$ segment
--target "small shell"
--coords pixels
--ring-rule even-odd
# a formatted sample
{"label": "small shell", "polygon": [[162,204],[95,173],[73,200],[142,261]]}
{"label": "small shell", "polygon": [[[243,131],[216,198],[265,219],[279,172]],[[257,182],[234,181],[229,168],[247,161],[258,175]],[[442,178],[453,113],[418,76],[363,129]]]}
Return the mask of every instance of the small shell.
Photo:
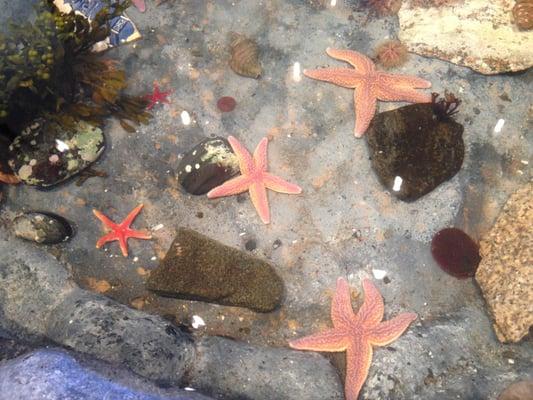
{"label": "small shell", "polygon": [[529,30],[533,28],[533,0],[517,0],[515,5],[512,10],[515,24],[522,30]]}
{"label": "small shell", "polygon": [[229,63],[232,70],[238,74],[243,76],[255,78],[255,79],[259,78],[262,72],[262,68],[259,59],[259,50],[256,42],[240,34],[232,34],[232,41],[230,45],[231,57]]}

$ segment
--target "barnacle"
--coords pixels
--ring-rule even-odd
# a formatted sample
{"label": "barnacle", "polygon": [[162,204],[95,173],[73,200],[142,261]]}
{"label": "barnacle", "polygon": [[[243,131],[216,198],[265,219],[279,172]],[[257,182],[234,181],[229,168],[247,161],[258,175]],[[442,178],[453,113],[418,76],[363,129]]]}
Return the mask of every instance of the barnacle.
{"label": "barnacle", "polygon": [[516,0],[515,6],[514,6],[512,11],[514,19],[515,24],[521,29],[525,30],[529,30],[533,28],[533,0]]}

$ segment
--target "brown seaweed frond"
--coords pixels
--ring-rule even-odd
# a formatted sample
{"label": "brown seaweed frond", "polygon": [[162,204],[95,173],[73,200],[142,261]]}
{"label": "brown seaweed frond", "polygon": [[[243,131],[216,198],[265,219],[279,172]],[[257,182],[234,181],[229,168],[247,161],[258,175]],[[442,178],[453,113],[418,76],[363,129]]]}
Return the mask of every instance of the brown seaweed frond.
{"label": "brown seaweed frond", "polygon": [[431,105],[432,104],[433,111],[436,117],[441,120],[445,120],[449,118],[458,112],[458,108],[462,101],[453,94],[445,90],[444,98],[439,99],[440,95],[434,92],[430,95],[432,95]]}

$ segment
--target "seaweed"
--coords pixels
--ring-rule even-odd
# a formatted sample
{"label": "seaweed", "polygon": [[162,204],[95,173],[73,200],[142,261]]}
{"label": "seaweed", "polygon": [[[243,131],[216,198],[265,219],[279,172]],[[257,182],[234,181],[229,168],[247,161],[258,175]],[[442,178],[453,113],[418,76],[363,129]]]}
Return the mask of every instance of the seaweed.
{"label": "seaweed", "polygon": [[5,123],[13,132],[17,132],[37,117],[52,119],[66,127],[72,127],[79,119],[101,127],[109,116],[117,117],[125,129],[132,130],[130,123],[143,124],[148,122],[150,115],[146,110],[147,101],[141,96],[131,96],[124,93],[127,86],[126,73],[118,67],[118,63],[102,54],[92,51],[94,45],[107,37],[110,32],[110,21],[121,13],[130,5],[129,1],[106,0],[106,6],[99,11],[91,22],[75,12],[61,13],[53,4],[53,0],[39,0],[36,6],[36,17],[34,21],[10,26],[7,34],[0,36],[0,125]]}

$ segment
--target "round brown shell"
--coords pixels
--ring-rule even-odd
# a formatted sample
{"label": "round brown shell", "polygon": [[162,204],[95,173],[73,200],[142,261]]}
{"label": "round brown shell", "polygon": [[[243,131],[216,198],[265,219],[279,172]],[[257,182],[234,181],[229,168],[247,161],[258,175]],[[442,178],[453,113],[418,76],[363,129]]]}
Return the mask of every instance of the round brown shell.
{"label": "round brown shell", "polygon": [[525,30],[529,30],[533,28],[533,0],[517,0],[515,5],[512,10],[515,23],[520,29]]}
{"label": "round brown shell", "polygon": [[259,50],[256,42],[240,34],[233,34],[232,41],[230,45],[231,56],[229,64],[232,70],[238,74],[243,76],[255,78],[255,79],[259,78],[262,72],[262,68],[259,59]]}

